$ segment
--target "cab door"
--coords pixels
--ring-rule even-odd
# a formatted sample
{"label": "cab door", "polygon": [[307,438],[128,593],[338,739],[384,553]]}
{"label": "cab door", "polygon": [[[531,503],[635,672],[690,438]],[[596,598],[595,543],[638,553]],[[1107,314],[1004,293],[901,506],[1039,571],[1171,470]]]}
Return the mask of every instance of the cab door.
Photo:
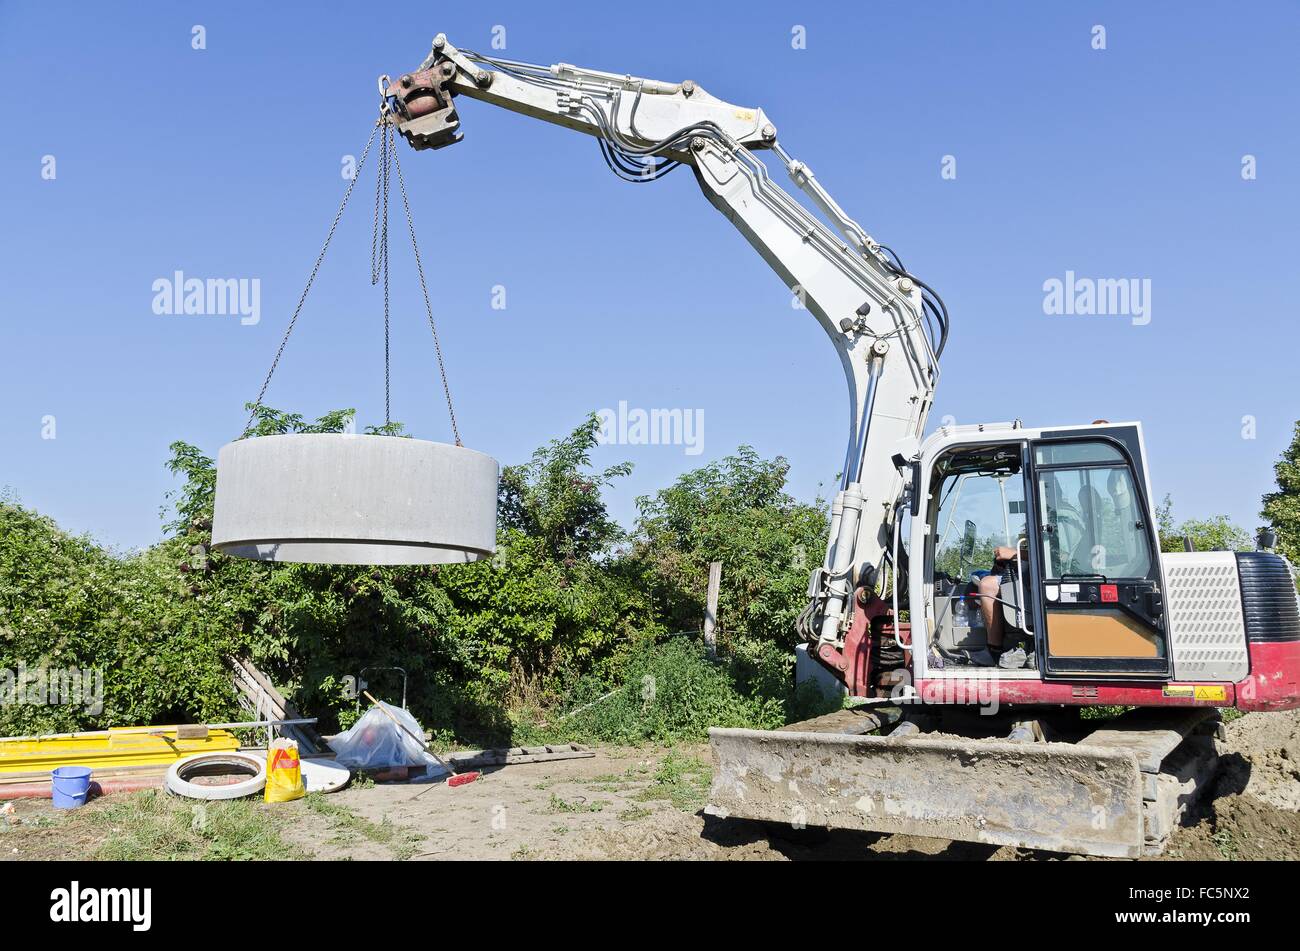
{"label": "cab door", "polygon": [[1092,426],[1043,433],[1030,447],[1031,490],[1038,579],[1039,615],[1044,619],[1041,647],[1046,678],[1113,677],[1168,680],[1171,672],[1156,530],[1147,493],[1140,432],[1136,425]]}

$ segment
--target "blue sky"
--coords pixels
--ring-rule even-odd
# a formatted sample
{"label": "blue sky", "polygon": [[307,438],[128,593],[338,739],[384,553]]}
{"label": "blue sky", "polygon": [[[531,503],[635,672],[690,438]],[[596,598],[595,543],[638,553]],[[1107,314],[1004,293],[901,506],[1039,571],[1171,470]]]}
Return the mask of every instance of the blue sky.
{"label": "blue sky", "polygon": [[[342,193],[342,157],[361,152],[376,110],[375,76],[414,68],[439,30],[463,47],[489,50],[494,26],[505,26],[506,57],[696,82],[722,99],[767,110],[789,152],[808,163],[844,208],[945,297],[953,320],[933,422],[1023,419],[1028,425],[1142,419],[1156,496],[1172,493],[1178,518],[1224,512],[1250,529],[1295,420],[1300,176],[1295,58],[1300,16],[1297,4],[1029,3],[787,4],[655,6],[594,3],[427,5],[384,14],[352,4],[161,3],[57,4],[0,0],[0,321],[0,484],[65,527],[124,549],[158,539],[169,442],[185,438],[211,453],[239,432]],[[510,464],[603,406],[704,410],[703,453],[689,457],[681,446],[602,446],[596,462],[634,461],[636,471],[610,497],[620,521],[633,519],[635,498],[744,443],[791,460],[791,491],[808,500],[834,478],[844,450],[844,386],[837,357],[810,315],[791,309],[786,289],[681,171],[653,185],[627,186],[608,173],[592,139],[469,101],[461,105],[466,141],[437,153],[402,152],[465,442]],[[372,184],[363,178],[266,400],[309,416],[352,404],[364,423],[383,421],[381,299],[368,280]],[[450,438],[408,247],[394,242],[394,415],[420,438]],[[154,314],[152,282],[179,269],[188,276],[260,279],[261,321]],[[1151,321],[1044,314],[1043,283],[1066,275],[1151,280]],[[1242,156],[1255,155],[1257,179],[1242,179]],[[206,50],[191,49],[193,25],[206,28]],[[940,177],[944,155],[956,157],[956,179]],[[1095,24],[1106,27],[1106,50],[1091,48]],[[492,309],[493,286],[506,287],[506,309]],[[805,27],[806,49],[792,49],[793,27]],[[56,439],[42,439],[44,417],[55,417]],[[1243,416],[1255,418],[1255,439],[1242,438]]]}

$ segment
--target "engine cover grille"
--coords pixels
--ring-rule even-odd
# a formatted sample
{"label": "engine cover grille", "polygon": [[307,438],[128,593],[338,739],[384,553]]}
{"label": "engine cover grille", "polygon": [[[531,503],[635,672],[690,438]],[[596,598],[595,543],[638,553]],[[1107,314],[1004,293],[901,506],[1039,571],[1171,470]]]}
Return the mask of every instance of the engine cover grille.
{"label": "engine cover grille", "polygon": [[1236,555],[1232,552],[1190,552],[1161,554],[1167,597],[1167,614],[1174,679],[1181,681],[1235,682],[1245,678],[1250,670]]}

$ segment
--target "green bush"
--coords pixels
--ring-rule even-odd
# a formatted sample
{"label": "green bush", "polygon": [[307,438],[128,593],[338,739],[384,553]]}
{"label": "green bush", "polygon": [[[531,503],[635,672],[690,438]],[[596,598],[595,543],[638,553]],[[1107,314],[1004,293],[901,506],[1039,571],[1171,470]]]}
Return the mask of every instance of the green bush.
{"label": "green bush", "polygon": [[790,679],[744,680],[743,663],[731,659],[711,660],[697,641],[677,638],[645,648],[627,657],[614,687],[604,678],[589,675],[573,688],[569,715],[562,714],[539,726],[524,720],[517,727],[526,742],[568,741],[632,744],[706,740],[709,726],[769,729],[786,723],[787,704],[792,700]]}
{"label": "green bush", "polygon": [[764,460],[749,446],[743,446],[732,456],[682,475],[671,487],[637,501],[640,511],[633,560],[643,568],[659,606],[674,631],[694,628],[703,616],[709,563],[718,560],[724,563],[718,613],[719,624],[726,631],[792,648],[796,642],[794,620],[804,605],[810,571],[822,560],[829,528],[825,506],[820,500],[814,505],[798,503],[784,491],[789,465],[785,459]]}
{"label": "green bush", "polygon": [[67,731],[92,725],[107,726],[187,720],[227,720],[235,708],[225,656],[240,648],[237,630],[223,600],[202,599],[202,611],[191,609],[195,596],[186,571],[188,551],[174,539],[140,554],[120,559],[83,537],[73,537],[10,498],[0,500],[0,670],[92,670],[102,675],[103,707],[98,713],[83,703],[77,705],[12,702],[23,697],[0,697],[0,735]]}
{"label": "green bush", "polygon": [[[9,498],[0,502],[0,668],[89,667],[103,671],[104,708],[0,704],[0,734],[241,718],[230,679],[228,657],[248,656],[325,732],[349,725],[357,717],[356,677],[367,667],[401,666],[408,672],[410,710],[443,741],[497,746],[550,729],[595,740],[634,742],[703,738],[708,725],[772,727],[803,706],[791,690],[790,623],[802,602],[810,551],[819,558],[826,517],[817,507],[798,505],[784,493],[785,462],[760,460],[751,450],[688,474],[643,506],[637,533],[631,538],[608,515],[601,492],[630,471],[626,464],[595,471],[590,464],[599,424],[593,415],[567,436],[541,447],[527,463],[502,470],[497,557],[467,565],[370,567],[255,563],[210,550],[216,464],[210,456],[186,442],[173,442],[169,468],[179,481],[165,516],[168,538],[146,551],[122,557],[66,532]],[[682,639],[663,641],[669,632],[698,628],[708,561],[725,561],[719,664]],[[338,410],[313,421],[258,405],[245,437],[343,430],[353,411]],[[396,700],[400,686],[393,675],[368,675],[383,699]],[[555,718],[616,688],[615,695],[562,722]],[[397,423],[377,434],[365,438],[391,438],[401,433]]]}

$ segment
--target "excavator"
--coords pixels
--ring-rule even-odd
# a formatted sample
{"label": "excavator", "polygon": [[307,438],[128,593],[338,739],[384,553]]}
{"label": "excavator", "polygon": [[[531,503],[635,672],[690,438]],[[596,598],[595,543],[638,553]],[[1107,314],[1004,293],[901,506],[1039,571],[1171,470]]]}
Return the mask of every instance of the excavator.
{"label": "excavator", "polygon": [[[595,137],[607,168],[632,183],[649,183],[685,165],[709,202],[731,222],[821,326],[839,357],[848,387],[847,439],[823,562],[810,576],[807,605],[797,621],[796,679],[826,696],[831,713],[773,731],[712,728],[714,771],[708,814],[787,827],[861,830],[1102,856],[1135,857],[1160,851],[1181,818],[1215,778],[1225,736],[1221,710],[1278,711],[1300,707],[1300,614],[1294,570],[1263,532],[1258,551],[1161,551],[1139,422],[1030,426],[1016,421],[942,426],[924,436],[949,332],[949,313],[940,296],[844,211],[806,165],[781,147],[776,127],[763,109],[721,101],[693,81],[667,82],[561,64],[546,67],[458,49],[441,33],[418,68],[379,80],[382,118],[416,150],[435,150],[462,142],[460,104],[472,99]],[[771,154],[803,197],[801,202],[774,180],[759,152]]]}

